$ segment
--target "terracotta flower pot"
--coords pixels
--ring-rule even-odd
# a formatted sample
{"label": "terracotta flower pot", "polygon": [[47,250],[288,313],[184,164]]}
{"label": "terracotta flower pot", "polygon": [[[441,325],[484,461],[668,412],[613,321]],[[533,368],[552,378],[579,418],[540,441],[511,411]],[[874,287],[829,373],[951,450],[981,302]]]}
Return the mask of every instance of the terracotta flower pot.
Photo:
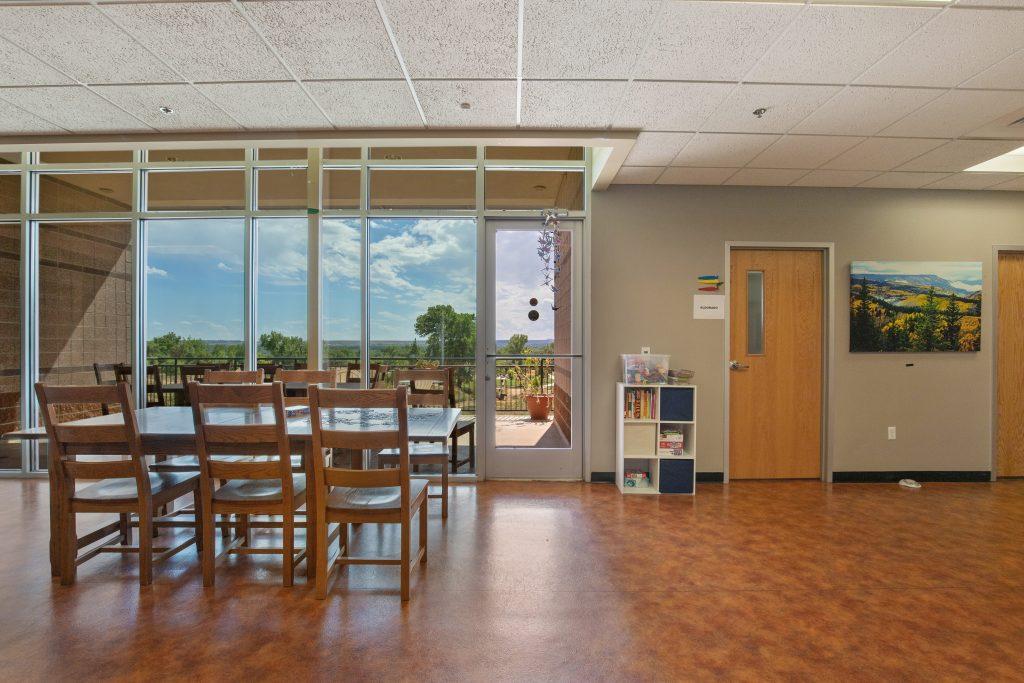
{"label": "terracotta flower pot", "polygon": [[552,397],[549,395],[531,395],[526,395],[526,403],[531,420],[547,420],[551,407]]}

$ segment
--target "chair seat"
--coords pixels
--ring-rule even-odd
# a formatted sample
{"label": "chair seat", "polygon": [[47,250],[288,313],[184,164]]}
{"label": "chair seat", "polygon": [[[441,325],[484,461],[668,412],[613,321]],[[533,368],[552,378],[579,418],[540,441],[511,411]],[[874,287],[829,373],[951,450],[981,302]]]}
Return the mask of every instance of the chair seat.
{"label": "chair seat", "polygon": [[[102,480],[75,492],[73,500],[86,501],[101,501],[108,502],[137,500],[139,494],[135,478],[112,478]],[[197,478],[196,474],[184,472],[149,472],[151,494],[154,495],[188,481]]]}
{"label": "chair seat", "polygon": [[[184,456],[170,457],[168,460],[150,465],[151,471],[198,471],[199,467],[199,463],[198,456]],[[212,459],[223,462],[240,462],[264,457],[265,456],[224,455],[226,456],[217,455]],[[298,455],[291,456],[293,470],[302,471],[302,456]]]}
{"label": "chair seat", "polygon": [[[282,488],[280,479],[246,479],[242,480],[232,480],[228,483],[216,489],[213,493],[213,500],[220,501],[242,502],[279,501],[282,497]],[[293,475],[293,491],[296,495],[305,491],[306,485],[305,475]]]}
{"label": "chair seat", "polygon": [[[409,445],[409,451],[410,459],[413,459],[432,456],[437,457],[447,457],[449,453],[449,449],[446,443],[440,442],[411,442]],[[393,458],[399,456],[399,449],[395,448],[390,448],[379,451],[378,455],[383,458]]]}
{"label": "chair seat", "polygon": [[[398,485],[392,487],[357,488],[347,487],[337,487],[331,490],[326,503],[327,508],[331,510],[401,510],[401,489]],[[410,479],[410,500],[414,501],[424,493],[427,487],[427,481],[419,479]]]}
{"label": "chair seat", "polygon": [[457,433],[470,428],[474,425],[476,420],[472,416],[467,418],[461,418],[457,420],[455,430]]}

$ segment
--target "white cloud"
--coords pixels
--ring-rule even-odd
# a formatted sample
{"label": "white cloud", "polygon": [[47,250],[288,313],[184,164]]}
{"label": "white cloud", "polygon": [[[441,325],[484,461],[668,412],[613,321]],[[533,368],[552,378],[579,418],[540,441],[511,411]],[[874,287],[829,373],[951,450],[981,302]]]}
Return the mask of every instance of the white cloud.
{"label": "white cloud", "polygon": [[232,268],[222,261],[218,262],[217,266],[216,266],[219,270],[227,272],[232,272]]}
{"label": "white cloud", "polygon": [[146,266],[146,274],[149,275],[159,277],[167,277],[168,273],[166,270],[159,268],[151,266]]}

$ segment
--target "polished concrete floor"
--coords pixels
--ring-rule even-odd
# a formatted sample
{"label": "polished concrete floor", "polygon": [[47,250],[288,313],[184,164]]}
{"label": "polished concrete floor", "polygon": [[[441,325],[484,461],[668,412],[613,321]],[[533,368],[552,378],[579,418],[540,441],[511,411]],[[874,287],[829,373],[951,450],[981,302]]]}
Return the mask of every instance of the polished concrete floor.
{"label": "polished concrete floor", "polygon": [[[293,589],[280,588],[280,567],[269,557],[234,558],[218,572],[218,586],[204,590],[193,549],[158,569],[153,587],[138,588],[135,560],[106,555],[81,566],[79,584],[66,589],[50,581],[46,561],[46,494],[43,481],[0,481],[0,676],[3,680],[142,679],[558,680],[562,681],[687,679],[802,680],[1001,680],[1024,679],[1024,481],[990,484],[927,484],[917,492],[884,485],[796,482],[699,485],[698,497],[621,497],[610,484],[491,482],[454,488],[450,519],[442,526],[436,501],[431,501],[428,565],[413,574],[411,603],[400,604],[397,568],[351,568],[325,601],[317,601],[302,577]],[[396,549],[396,537],[374,525],[363,526],[355,550]]]}

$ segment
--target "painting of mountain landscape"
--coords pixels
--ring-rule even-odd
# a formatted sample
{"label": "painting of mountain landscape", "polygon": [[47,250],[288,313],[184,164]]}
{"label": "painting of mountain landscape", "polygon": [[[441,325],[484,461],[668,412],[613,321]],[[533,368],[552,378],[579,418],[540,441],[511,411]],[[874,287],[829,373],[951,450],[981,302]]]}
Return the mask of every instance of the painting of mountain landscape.
{"label": "painting of mountain landscape", "polygon": [[927,352],[948,351],[979,352],[981,341],[982,262],[872,261],[858,261],[851,264],[850,310],[850,351],[855,352]]}

